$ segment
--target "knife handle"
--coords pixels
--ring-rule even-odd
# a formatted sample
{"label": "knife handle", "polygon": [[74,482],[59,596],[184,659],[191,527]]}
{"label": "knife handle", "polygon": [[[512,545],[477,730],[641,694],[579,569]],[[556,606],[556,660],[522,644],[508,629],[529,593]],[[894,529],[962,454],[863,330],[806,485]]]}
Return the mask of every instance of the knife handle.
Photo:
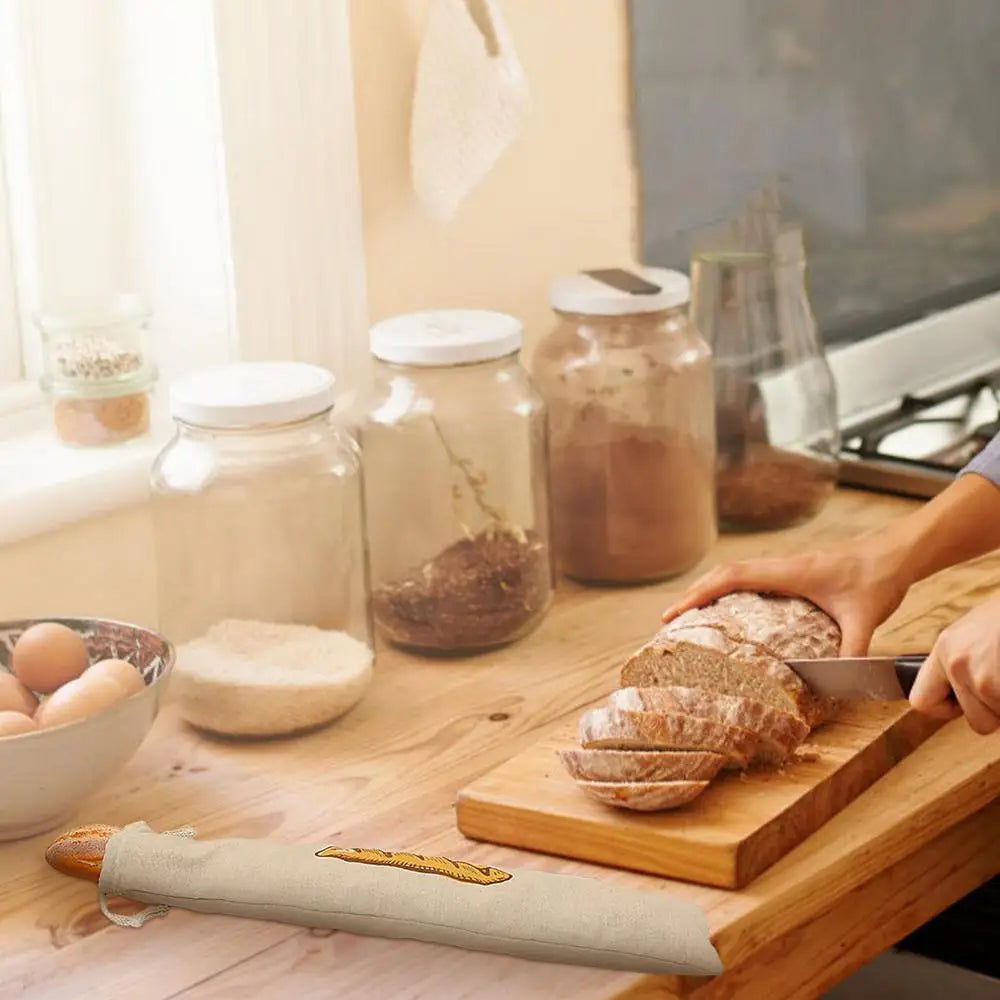
{"label": "knife handle", "polygon": [[[908,698],[919,672],[926,660],[928,654],[914,654],[897,657],[895,661],[896,674],[906,698]],[[958,702],[953,690],[949,690],[948,701],[954,703]]]}

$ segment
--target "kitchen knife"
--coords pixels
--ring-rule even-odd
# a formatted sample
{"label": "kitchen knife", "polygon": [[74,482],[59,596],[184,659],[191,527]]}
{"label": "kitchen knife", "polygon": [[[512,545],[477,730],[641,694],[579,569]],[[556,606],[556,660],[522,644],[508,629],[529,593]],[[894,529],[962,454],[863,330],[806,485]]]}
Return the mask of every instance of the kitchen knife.
{"label": "kitchen knife", "polygon": [[908,698],[918,673],[928,654],[914,654],[892,657],[838,658],[784,661],[819,696],[843,700],[876,700],[883,701],[902,700]]}

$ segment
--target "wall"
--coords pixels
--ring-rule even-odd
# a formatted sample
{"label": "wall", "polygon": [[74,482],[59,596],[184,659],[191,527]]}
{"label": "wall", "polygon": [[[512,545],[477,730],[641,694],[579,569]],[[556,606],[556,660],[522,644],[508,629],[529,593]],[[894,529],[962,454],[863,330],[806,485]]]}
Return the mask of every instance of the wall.
{"label": "wall", "polygon": [[423,217],[411,193],[408,175],[408,119],[421,26],[429,0],[353,1],[351,5],[371,316],[375,320],[396,312],[455,305],[494,308],[510,312],[524,319],[529,346],[548,322],[547,283],[557,274],[631,258],[635,198],[628,127],[628,82],[626,4],[588,0],[503,0],[501,5],[532,88],[534,114],[524,135],[466,202],[452,226],[441,227]]}
{"label": "wall", "polygon": [[[531,85],[535,106],[528,130],[467,202],[452,225],[442,228],[423,217],[411,194],[408,173],[408,119],[417,49],[427,0],[352,0],[351,10],[370,311],[373,320],[401,311],[454,305],[491,307],[516,314],[525,321],[530,346],[549,321],[545,290],[552,276],[581,267],[628,261],[632,247],[635,194],[628,127],[626,5],[597,0],[505,0],[503,8]],[[0,618],[50,614],[92,614],[155,624],[152,533],[147,509],[134,509],[0,549]]]}

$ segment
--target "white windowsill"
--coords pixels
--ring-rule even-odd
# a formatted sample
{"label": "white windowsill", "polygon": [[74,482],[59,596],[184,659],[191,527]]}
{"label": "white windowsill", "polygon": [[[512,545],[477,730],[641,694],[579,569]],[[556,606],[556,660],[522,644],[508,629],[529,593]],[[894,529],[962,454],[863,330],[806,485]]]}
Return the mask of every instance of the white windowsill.
{"label": "white windowsill", "polygon": [[27,538],[144,502],[149,498],[149,472],[157,453],[170,436],[170,421],[162,415],[162,408],[154,404],[153,425],[149,434],[122,444],[100,448],[77,448],[60,444],[52,429],[50,412],[47,408],[35,411],[30,430],[22,427],[0,440],[0,546],[22,541]]}

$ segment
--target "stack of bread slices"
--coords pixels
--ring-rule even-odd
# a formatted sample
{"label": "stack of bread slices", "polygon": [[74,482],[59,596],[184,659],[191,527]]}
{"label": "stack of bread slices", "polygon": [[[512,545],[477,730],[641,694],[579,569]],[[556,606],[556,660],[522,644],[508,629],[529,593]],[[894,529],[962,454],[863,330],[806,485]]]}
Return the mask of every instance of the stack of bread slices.
{"label": "stack of bread slices", "polygon": [[824,612],[806,600],[739,592],[679,616],[627,660],[621,672],[621,688],[612,693],[604,706],[585,712],[579,723],[580,747],[560,752],[563,764],[583,791],[605,804],[641,811],[672,809],[691,803],[722,771],[784,765],[813,729],[828,717],[833,707],[817,698],[784,661],[838,656],[841,635],[837,624]]}

